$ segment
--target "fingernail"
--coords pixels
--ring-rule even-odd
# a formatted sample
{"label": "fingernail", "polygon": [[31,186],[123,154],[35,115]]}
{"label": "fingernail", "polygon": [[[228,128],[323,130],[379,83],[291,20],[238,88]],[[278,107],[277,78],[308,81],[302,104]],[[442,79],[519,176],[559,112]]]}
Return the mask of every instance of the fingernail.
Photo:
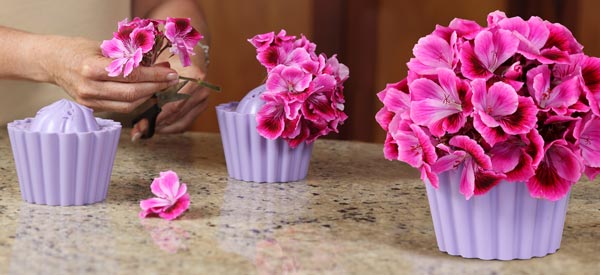
{"label": "fingernail", "polygon": [[134,134],[131,139],[131,142],[135,143],[138,140],[142,137],[142,133],[140,132],[138,132]]}
{"label": "fingernail", "polygon": [[167,74],[167,80],[178,80],[178,74],[176,73],[171,73]]}

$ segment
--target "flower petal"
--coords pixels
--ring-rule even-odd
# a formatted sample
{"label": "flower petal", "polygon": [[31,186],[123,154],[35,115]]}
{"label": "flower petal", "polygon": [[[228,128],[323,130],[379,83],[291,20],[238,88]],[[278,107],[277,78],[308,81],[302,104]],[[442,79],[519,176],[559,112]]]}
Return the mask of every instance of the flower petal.
{"label": "flower petal", "polygon": [[[273,140],[279,137],[282,133],[284,129],[285,121],[284,123],[285,115],[284,106],[282,101],[267,101],[265,104],[257,114],[256,118],[257,122],[257,130],[262,136],[267,138]],[[266,98],[264,93],[263,96],[262,94],[263,99]]]}
{"label": "flower petal", "polygon": [[190,202],[189,194],[185,194],[180,198],[170,207],[158,213],[158,214],[161,218],[169,220],[173,220],[177,218],[178,217],[189,208]]}
{"label": "flower petal", "polygon": [[468,154],[475,160],[474,164],[484,169],[488,170],[492,168],[491,160],[487,154],[486,156],[484,149],[474,140],[467,136],[461,135],[456,135],[450,139],[449,144],[453,146],[457,147],[463,150]]}
{"label": "flower petal", "polygon": [[409,86],[410,92],[410,96],[412,101],[419,101],[423,100],[430,99],[444,100],[444,95],[447,93],[440,86],[433,81],[425,78],[421,78],[413,81]]}
{"label": "flower petal", "polygon": [[460,53],[461,69],[462,74],[466,77],[473,80],[478,78],[482,78],[487,80],[493,76],[493,73],[488,70],[482,63],[478,58],[474,51],[473,47],[468,40],[462,44]]}
{"label": "flower petal", "polygon": [[485,30],[478,33],[474,40],[474,52],[480,62],[488,71],[493,73],[503,63],[515,54],[519,45],[519,41],[512,33],[512,32],[500,29],[492,33],[492,32]]}
{"label": "flower petal", "polygon": [[505,176],[501,174],[498,174],[492,171],[479,171],[475,173],[474,186],[473,195],[482,195],[486,193],[504,179],[505,179]]}
{"label": "flower petal", "polygon": [[171,202],[166,199],[162,198],[152,198],[140,201],[140,207],[145,210],[153,208],[160,208],[168,206],[172,205],[171,204]]}
{"label": "flower petal", "polygon": [[538,109],[532,99],[528,97],[519,96],[518,101],[518,107],[516,111],[512,114],[507,116],[502,117],[499,122],[503,130],[508,134],[514,135],[521,134],[525,134],[535,127],[537,122],[537,115]]}
{"label": "flower petal", "polygon": [[479,113],[473,113],[473,125],[476,131],[479,132],[485,141],[492,146],[498,142],[505,141],[509,137],[504,130],[500,127],[490,127],[485,124],[480,117]]}
{"label": "flower petal", "polygon": [[393,137],[392,137],[390,133],[387,133],[385,142],[384,143],[384,147],[383,151],[384,153],[384,157],[389,160],[398,160],[399,153],[399,149],[397,144]]}
{"label": "flower petal", "polygon": [[461,174],[459,192],[464,195],[468,201],[474,194],[475,184],[475,164],[473,160],[468,157],[464,162],[464,166]]}
{"label": "flower petal", "polygon": [[[453,65],[453,52],[448,42],[437,36],[431,34],[420,39],[413,49],[413,54],[418,61],[427,67],[432,68],[443,68],[452,69]],[[411,67],[411,63],[409,61],[409,69],[414,70]],[[414,68],[418,74],[420,68]]]}

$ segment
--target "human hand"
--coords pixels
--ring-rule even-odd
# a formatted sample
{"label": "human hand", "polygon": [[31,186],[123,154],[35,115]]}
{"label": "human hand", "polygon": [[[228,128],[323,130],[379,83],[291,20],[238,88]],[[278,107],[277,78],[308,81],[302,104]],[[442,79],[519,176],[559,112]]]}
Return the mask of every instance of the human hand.
{"label": "human hand", "polygon": [[51,74],[51,81],[65,89],[69,95],[79,103],[98,111],[109,111],[123,113],[129,113],[145,101],[149,99],[154,93],[174,85],[178,83],[178,73],[167,66],[137,67],[126,77],[109,77],[105,69],[112,60],[102,56],[98,42],[80,38],[54,37],[49,42],[59,44],[53,49],[59,49],[47,61],[48,70]]}
{"label": "human hand", "polygon": [[[164,105],[160,113],[157,118],[155,132],[161,134],[170,134],[181,133],[189,129],[196,118],[207,106],[207,98],[209,94],[209,89],[192,82],[188,82],[178,93],[190,94],[190,97],[184,100],[169,103]],[[186,67],[182,67],[178,61],[171,62],[180,75],[197,79],[205,79],[205,73],[198,66],[194,65]],[[131,137],[133,141],[139,139],[148,128],[149,124],[147,120],[143,119],[134,126],[131,132]]]}

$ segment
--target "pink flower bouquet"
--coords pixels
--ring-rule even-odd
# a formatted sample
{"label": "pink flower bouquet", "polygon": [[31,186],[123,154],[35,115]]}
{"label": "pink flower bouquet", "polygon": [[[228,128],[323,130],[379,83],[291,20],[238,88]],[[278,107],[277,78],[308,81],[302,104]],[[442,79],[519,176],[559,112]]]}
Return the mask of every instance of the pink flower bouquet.
{"label": "pink flower bouquet", "polygon": [[316,139],[331,132],[337,132],[338,127],[348,118],[344,112],[343,84],[349,76],[349,69],[339,62],[335,55],[329,58],[323,54],[316,55],[316,45],[303,36],[299,37],[287,35],[284,29],[277,34],[273,32],[258,35],[248,40],[257,50],[257,59],[267,70],[266,83],[252,91],[240,102],[229,103],[216,106],[229,172],[233,178],[254,181],[292,181],[301,179],[306,176],[312,144]]}
{"label": "pink flower bouquet", "polygon": [[[514,188],[522,191],[509,191],[529,194],[526,199],[542,204],[555,202],[566,207],[567,194],[583,173],[592,178],[600,171],[600,135],[596,129],[600,124],[600,59],[584,55],[581,46],[566,27],[534,17],[525,20],[519,17],[508,17],[502,12],[497,11],[488,14],[486,27],[469,20],[455,19],[447,26],[439,26],[430,34],[420,39],[413,49],[414,56],[407,64],[409,69],[408,76],[398,83],[389,84],[377,95],[384,105],[375,118],[387,133],[384,149],[384,156],[390,160],[400,160],[420,170],[422,179],[426,181],[433,215],[439,218],[446,214],[436,213],[435,206],[442,208],[450,205],[440,205],[439,194],[454,189],[468,200],[476,199],[476,204]],[[440,233],[437,240],[441,250],[468,257],[499,258],[528,258],[554,252],[560,243],[560,234],[549,249],[528,254],[491,254],[484,256],[449,247],[447,239]],[[523,206],[513,200],[498,202],[497,208],[508,207],[518,212]],[[444,222],[433,217],[437,232]],[[490,205],[491,211],[497,214],[499,210]],[[455,203],[469,204],[464,199]]]}
{"label": "pink flower bouquet", "polygon": [[[112,40],[104,40],[101,45],[103,56],[114,59],[106,69],[109,76],[115,77],[122,74],[125,78],[138,66],[150,66],[154,65],[158,57],[167,49],[174,55],[178,55],[182,66],[186,67],[191,65],[190,55],[195,55],[194,49],[204,37],[197,30],[192,27],[190,18],[172,18],[168,16],[166,20],[150,19],[143,19],[135,17],[131,22],[126,19],[118,23],[118,30],[114,34]],[[180,76],[180,79],[197,82],[199,84],[218,91],[219,87],[198,79]]]}

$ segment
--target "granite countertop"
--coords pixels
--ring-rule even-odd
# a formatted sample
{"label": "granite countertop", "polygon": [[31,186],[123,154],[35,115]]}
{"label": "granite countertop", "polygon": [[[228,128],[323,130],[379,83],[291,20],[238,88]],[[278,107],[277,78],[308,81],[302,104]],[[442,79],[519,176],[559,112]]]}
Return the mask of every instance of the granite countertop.
{"label": "granite countertop", "polygon": [[[6,129],[0,131],[0,274],[283,274],[446,274],[592,274],[600,270],[600,184],[583,179],[573,188],[561,248],[556,254],[541,258],[505,262],[464,259],[438,252],[424,186],[415,170],[402,163],[386,161],[382,155],[382,145],[354,142],[319,140],[315,145],[308,176],[305,181],[280,184],[259,184],[228,179],[220,138],[217,134],[191,133],[175,136],[164,136],[133,145],[124,134],[121,138],[106,202],[88,206],[70,207],[55,207],[29,204],[22,201]],[[191,196],[191,208],[178,220],[170,222],[159,219],[138,219],[139,200],[151,197],[149,183],[160,171],[175,170],[187,185]]]}

